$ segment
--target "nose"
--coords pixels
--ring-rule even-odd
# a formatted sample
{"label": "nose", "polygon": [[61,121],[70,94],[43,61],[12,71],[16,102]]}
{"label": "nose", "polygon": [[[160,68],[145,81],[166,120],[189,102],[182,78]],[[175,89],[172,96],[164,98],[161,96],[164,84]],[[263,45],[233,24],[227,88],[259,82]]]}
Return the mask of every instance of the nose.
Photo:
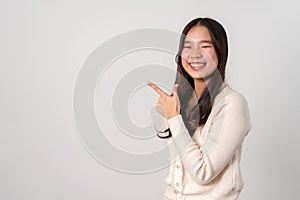
{"label": "nose", "polygon": [[202,56],[201,47],[197,45],[193,48],[192,49],[192,50],[190,54],[190,58],[197,59],[198,58],[202,58]]}

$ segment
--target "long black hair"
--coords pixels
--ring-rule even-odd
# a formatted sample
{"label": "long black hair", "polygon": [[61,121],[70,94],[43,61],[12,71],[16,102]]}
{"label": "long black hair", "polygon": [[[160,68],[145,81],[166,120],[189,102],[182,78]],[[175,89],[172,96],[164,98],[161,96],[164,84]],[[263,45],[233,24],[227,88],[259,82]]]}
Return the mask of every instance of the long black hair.
{"label": "long black hair", "polygon": [[[188,23],[184,28],[181,35],[178,52],[175,58],[177,65],[177,73],[175,83],[179,84],[178,91],[181,107],[181,114],[183,118],[185,124],[191,136],[193,135],[197,127],[205,124],[211,112],[213,103],[215,97],[218,93],[223,82],[224,82],[226,65],[228,54],[228,42],[226,32],[222,25],[218,22],[210,18],[196,18]],[[187,111],[188,102],[191,98],[195,98],[194,88],[194,80],[184,69],[182,63],[182,59],[181,54],[184,46],[184,42],[187,35],[190,29],[197,25],[199,26],[203,26],[207,28],[211,37],[212,43],[216,51],[218,59],[218,63],[217,70],[213,74],[209,83],[206,87],[202,95],[195,106],[189,111]]]}

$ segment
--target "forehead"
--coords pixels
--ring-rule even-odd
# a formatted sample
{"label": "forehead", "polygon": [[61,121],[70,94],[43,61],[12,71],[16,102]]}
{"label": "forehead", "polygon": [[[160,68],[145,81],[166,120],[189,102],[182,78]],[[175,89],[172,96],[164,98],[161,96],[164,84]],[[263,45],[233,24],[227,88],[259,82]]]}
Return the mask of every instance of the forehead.
{"label": "forehead", "polygon": [[211,37],[209,32],[207,28],[204,26],[199,26],[197,25],[193,27],[188,31],[187,36],[185,39],[185,41],[190,41],[194,42],[199,43],[200,41],[207,40],[211,41]]}

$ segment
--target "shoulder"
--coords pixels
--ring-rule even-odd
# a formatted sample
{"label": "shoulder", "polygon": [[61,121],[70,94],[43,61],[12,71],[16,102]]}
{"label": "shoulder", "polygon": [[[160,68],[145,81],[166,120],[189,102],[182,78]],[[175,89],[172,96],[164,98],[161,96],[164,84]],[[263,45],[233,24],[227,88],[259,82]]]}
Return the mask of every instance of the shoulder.
{"label": "shoulder", "polygon": [[228,85],[225,85],[225,86],[216,97],[216,98],[213,104],[212,113],[212,119],[216,119],[222,116],[224,116],[228,122],[233,120],[235,125],[239,124],[239,126],[243,126],[247,132],[251,129],[252,125],[251,126],[250,114],[247,101],[245,97],[245,96],[233,89]]}
{"label": "shoulder", "polygon": [[228,85],[224,83],[224,86],[220,92],[219,92],[214,101],[211,113],[211,118],[214,119],[219,117],[217,116],[227,116],[227,118],[232,118],[236,120],[241,120],[243,119],[250,122],[250,114],[249,110],[248,103],[244,95],[243,95],[239,92],[233,89]]}
{"label": "shoulder", "polygon": [[240,105],[247,106],[248,104],[246,99],[244,95],[237,91],[231,88],[228,84],[224,84],[222,89],[218,94],[215,99],[213,105],[216,106],[221,104],[224,106],[229,104],[234,105]]}

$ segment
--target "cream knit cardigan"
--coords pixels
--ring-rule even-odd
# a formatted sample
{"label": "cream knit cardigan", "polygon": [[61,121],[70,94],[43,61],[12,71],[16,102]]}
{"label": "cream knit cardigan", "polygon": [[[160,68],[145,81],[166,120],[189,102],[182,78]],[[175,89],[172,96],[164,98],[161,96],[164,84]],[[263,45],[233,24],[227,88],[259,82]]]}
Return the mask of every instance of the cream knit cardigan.
{"label": "cream knit cardigan", "polygon": [[190,136],[180,114],[167,121],[172,133],[172,137],[166,140],[169,148],[171,162],[170,167],[169,174],[165,179],[167,186],[163,199],[168,200],[232,200],[237,199],[244,185],[239,166],[241,158],[242,145],[245,137],[251,129],[250,117],[247,102],[243,96],[229,87],[227,84],[223,84],[223,88],[220,93],[216,96],[211,112],[206,123],[197,129],[193,137]]}

